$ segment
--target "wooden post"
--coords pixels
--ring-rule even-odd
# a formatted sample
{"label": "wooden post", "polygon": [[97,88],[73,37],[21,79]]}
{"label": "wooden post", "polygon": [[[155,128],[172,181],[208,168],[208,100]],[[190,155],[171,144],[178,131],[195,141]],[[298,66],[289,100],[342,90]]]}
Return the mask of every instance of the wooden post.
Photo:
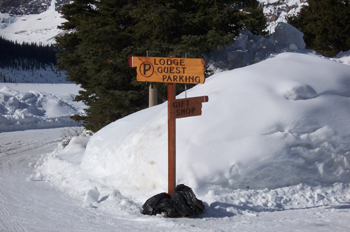
{"label": "wooden post", "polygon": [[168,83],[167,85],[168,105],[168,193],[170,196],[173,192],[175,188],[176,182],[176,118],[170,119],[170,111],[171,107],[170,106],[171,100],[174,100],[176,95],[176,84],[172,83]]}
{"label": "wooden post", "polygon": [[151,107],[157,105],[157,89],[155,85],[156,84],[151,83],[149,86],[149,107]]}

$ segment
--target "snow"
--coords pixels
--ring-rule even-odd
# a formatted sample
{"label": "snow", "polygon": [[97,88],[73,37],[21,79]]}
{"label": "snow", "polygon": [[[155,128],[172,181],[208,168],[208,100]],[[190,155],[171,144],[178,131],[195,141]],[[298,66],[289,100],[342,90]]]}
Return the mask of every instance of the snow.
{"label": "snow", "polygon": [[[208,96],[210,102],[203,103],[202,116],[177,119],[177,127],[177,184],[185,184],[193,189],[197,197],[203,201],[206,207],[204,213],[194,218],[164,218],[160,216],[147,216],[140,213],[141,206],[149,197],[167,190],[167,103],[162,104],[140,111],[109,124],[91,136],[80,128],[71,127],[70,115],[83,112],[84,105],[72,101],[81,88],[73,84],[20,84],[0,83],[0,231],[230,231],[349,231],[350,195],[350,123],[350,79],[349,52],[343,52],[330,60],[304,48],[301,34],[289,25],[281,23],[274,34],[266,38],[243,32],[233,46],[218,54],[210,64],[215,74],[208,78],[205,83],[186,91],[187,97]],[[238,51],[253,60],[250,66],[245,66],[248,62],[236,69],[225,71]],[[185,99],[185,92],[176,97]]]}
{"label": "snow", "polygon": [[[141,229],[147,231],[181,230],[190,231],[253,231],[257,228],[261,231],[346,231],[350,229],[348,222],[350,196],[349,169],[349,104],[350,66],[313,54],[286,52],[251,66],[218,73],[208,78],[205,83],[187,91],[188,97],[209,95],[209,102],[203,104],[202,116],[177,119],[177,184],[183,183],[191,187],[199,199],[203,200],[206,207],[203,214],[191,219],[167,219],[160,216],[147,216],[140,214],[141,205],[154,194],[167,190],[167,114],[166,103],[140,111],[110,124],[91,136],[83,134],[72,138],[65,148],[58,137],[61,129],[31,130],[0,133],[2,143],[1,164],[3,174],[0,179],[1,189],[0,200],[5,203],[6,211],[17,212],[10,200],[12,195],[25,205],[12,228],[5,220],[10,216],[4,211],[0,211],[4,231],[13,228],[26,230],[45,231],[48,225],[55,227],[65,221],[60,231],[87,231],[101,228],[105,231],[124,230],[137,231]],[[21,93],[29,90],[60,95],[70,84],[62,84],[49,88],[45,85],[18,84],[9,87]],[[28,212],[28,199],[34,201],[36,208],[47,204],[45,211]],[[25,222],[34,217],[36,224]],[[12,187],[19,180],[21,188]],[[185,98],[183,93],[176,98]],[[49,212],[51,220],[44,213]],[[48,144],[43,149],[40,144]],[[73,216],[77,211],[80,217]],[[27,194],[19,193],[30,190]]]}
{"label": "snow", "polygon": [[332,60],[336,60],[335,61],[349,65],[350,65],[350,51],[345,51],[347,52],[342,52],[338,53],[336,57],[332,58]]}
{"label": "snow", "polygon": [[308,4],[306,0],[259,0],[260,3],[263,4],[263,11],[267,18],[268,19],[266,31],[267,31],[271,34],[274,32],[277,25],[282,22],[285,23],[287,22],[287,18],[293,16],[297,15],[300,11],[302,7]]}
{"label": "snow", "polygon": [[[249,195],[250,207],[272,210],[328,204],[337,204],[348,201],[350,196],[345,194],[349,189],[350,170],[349,159],[349,125],[347,121],[350,116],[349,106],[350,67],[312,54],[284,53],[275,57],[248,67],[220,73],[208,78],[204,85],[198,85],[186,93],[188,97],[208,95],[210,100],[203,105],[203,114],[199,117],[186,118],[177,120],[177,182],[191,186],[197,194],[209,204],[224,198],[224,203],[248,207],[247,203],[240,200],[248,197],[228,197],[232,195],[243,196]],[[88,192],[93,188],[98,187],[107,194],[116,189],[141,204],[145,199],[155,193],[167,190],[167,108],[165,103],[136,113],[110,124],[93,135],[89,141],[81,141],[81,146],[87,146],[81,153],[80,162],[61,162],[61,152],[70,153],[70,148],[56,151],[50,156],[44,158],[38,170],[52,183],[73,196],[79,197],[82,191]],[[336,189],[331,199],[325,197],[330,194],[327,188]],[[64,187],[59,184],[62,178],[66,182]],[[302,193],[303,197],[295,197],[296,192]],[[63,172],[64,168],[76,173]],[[277,196],[274,198],[269,195],[277,192]],[[75,176],[71,181],[66,175]],[[184,98],[184,93],[177,97]],[[305,198],[309,193],[313,196]]]}
{"label": "snow", "polygon": [[61,14],[50,7],[47,11],[39,14],[28,15],[18,16],[14,16],[7,14],[0,13],[0,18],[2,23],[0,25],[0,35],[5,38],[9,40],[16,41],[19,43],[27,42],[28,43],[35,43],[45,45],[49,45],[55,43],[55,37],[63,31],[56,27],[66,21],[61,16]]}
{"label": "snow", "polygon": [[85,114],[83,110],[84,106],[82,103],[72,102],[80,87],[73,84],[22,84],[0,83],[0,132],[20,130],[46,128],[77,126],[81,125],[70,119],[70,116],[77,114]]}

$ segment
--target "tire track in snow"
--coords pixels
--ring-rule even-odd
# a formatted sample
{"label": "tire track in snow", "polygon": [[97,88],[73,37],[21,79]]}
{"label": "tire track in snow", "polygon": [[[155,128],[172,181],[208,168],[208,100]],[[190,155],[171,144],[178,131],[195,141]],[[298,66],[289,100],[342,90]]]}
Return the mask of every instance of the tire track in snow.
{"label": "tire track in snow", "polygon": [[[4,231],[5,232],[25,232],[26,230],[21,226],[13,215],[9,210],[7,206],[8,203],[5,200],[5,198],[1,190],[0,191],[0,232]],[[0,184],[2,190],[3,187],[1,183],[1,185]]]}
{"label": "tire track in snow", "polygon": [[3,145],[0,145],[0,154],[3,153],[7,155],[12,155],[24,152],[29,152],[34,150],[40,147],[41,149],[45,150],[49,149],[52,150],[51,148],[55,147],[59,141],[59,139],[52,141],[53,140],[46,141],[36,140],[34,139],[30,141],[20,141],[22,140],[7,143]]}
{"label": "tire track in snow", "polygon": [[81,199],[74,199],[47,184],[41,181],[27,181],[28,177],[34,173],[32,167],[29,163],[35,164],[40,158],[42,154],[46,154],[53,151],[57,145],[61,134],[61,129],[49,129],[45,130],[38,130],[0,133],[0,178],[0,187],[1,191],[0,200],[0,232],[20,232],[24,231],[47,232],[64,232],[111,231],[139,231],[145,228],[150,228],[146,231],[152,231],[153,225],[147,222],[139,222],[137,226],[129,220],[119,219],[112,215],[103,211],[99,211],[93,208],[83,208]]}
{"label": "tire track in snow", "polygon": [[25,179],[31,174],[31,169],[27,168],[30,162],[35,163],[40,156],[53,150],[57,145],[59,141],[59,137],[57,131],[52,130],[54,136],[48,136],[44,133],[40,134],[40,130],[34,131],[9,132],[0,133],[0,232],[23,232],[28,231],[21,225],[29,224],[33,221],[18,214],[22,214],[24,210],[28,210],[28,208],[25,204],[32,199],[25,199],[27,194],[30,189],[23,188],[23,186],[26,181]]}

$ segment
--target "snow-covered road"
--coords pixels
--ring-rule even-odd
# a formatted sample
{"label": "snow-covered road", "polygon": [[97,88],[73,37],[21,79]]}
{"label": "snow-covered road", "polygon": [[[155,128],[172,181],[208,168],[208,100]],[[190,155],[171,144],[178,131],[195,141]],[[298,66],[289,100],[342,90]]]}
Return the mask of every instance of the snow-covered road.
{"label": "snow-covered road", "polygon": [[0,133],[0,232],[27,231],[75,231],[169,231],[261,231],[350,231],[348,220],[350,215],[350,203],[345,202],[343,206],[329,207],[319,207],[304,209],[254,213],[255,212],[247,212],[242,215],[228,216],[219,212],[215,212],[214,207],[210,207],[204,214],[197,218],[188,219],[184,218],[176,219],[163,218],[159,216],[132,215],[121,217],[122,212],[111,214],[98,208],[84,208],[81,201],[72,198],[50,186],[46,182],[28,180],[35,173],[33,167],[42,154],[50,152],[56,148],[60,140],[62,129],[46,129],[42,130],[34,130]]}
{"label": "snow-covered road", "polygon": [[52,151],[57,145],[60,139],[60,134],[62,129],[46,129],[44,130],[32,130],[12,132],[0,133],[0,206],[0,231],[8,232],[21,231],[113,231],[116,227],[121,228],[129,227],[107,215],[100,217],[97,213],[81,207],[81,203],[63,194],[42,181],[29,181],[28,179],[33,173],[33,166],[42,154]]}

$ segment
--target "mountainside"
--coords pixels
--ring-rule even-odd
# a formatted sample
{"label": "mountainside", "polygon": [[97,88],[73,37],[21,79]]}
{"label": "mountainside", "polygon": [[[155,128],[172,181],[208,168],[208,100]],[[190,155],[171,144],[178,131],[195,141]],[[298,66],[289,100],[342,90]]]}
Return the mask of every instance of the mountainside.
{"label": "mountainside", "polygon": [[35,14],[39,14],[47,10],[52,5],[53,1],[55,5],[54,9],[59,12],[63,5],[69,3],[69,0],[54,0],[56,1],[48,0],[0,0],[0,12],[3,13],[7,13],[13,15],[24,15]]}

